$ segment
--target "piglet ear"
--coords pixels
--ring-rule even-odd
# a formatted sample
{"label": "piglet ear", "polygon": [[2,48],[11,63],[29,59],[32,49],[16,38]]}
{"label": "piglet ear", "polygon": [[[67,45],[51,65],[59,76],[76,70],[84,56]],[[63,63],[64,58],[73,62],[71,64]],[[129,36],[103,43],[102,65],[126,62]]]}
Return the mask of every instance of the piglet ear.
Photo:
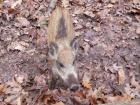
{"label": "piglet ear", "polygon": [[49,56],[53,59],[58,59],[56,58],[57,56],[58,48],[57,44],[52,42],[51,44],[50,42],[49,49]]}
{"label": "piglet ear", "polygon": [[70,45],[72,48],[73,49],[77,51],[78,49],[78,42],[79,42],[78,38],[74,38],[71,42]]}

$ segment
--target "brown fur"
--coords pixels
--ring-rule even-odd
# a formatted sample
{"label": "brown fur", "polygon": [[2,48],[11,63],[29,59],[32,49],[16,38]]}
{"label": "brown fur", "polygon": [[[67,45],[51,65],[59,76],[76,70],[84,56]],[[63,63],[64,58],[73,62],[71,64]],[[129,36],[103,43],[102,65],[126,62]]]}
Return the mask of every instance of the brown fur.
{"label": "brown fur", "polygon": [[53,65],[52,70],[53,74],[55,74],[54,76],[58,75],[64,82],[64,84],[66,84],[69,88],[72,84],[76,84],[78,80],[78,78],[76,70],[73,64],[75,57],[75,50],[72,48],[71,43],[73,44],[74,34],[72,19],[67,8],[57,7],[55,7],[57,8],[53,11],[49,21],[48,30],[48,37],[49,51],[50,58],[53,60]]}

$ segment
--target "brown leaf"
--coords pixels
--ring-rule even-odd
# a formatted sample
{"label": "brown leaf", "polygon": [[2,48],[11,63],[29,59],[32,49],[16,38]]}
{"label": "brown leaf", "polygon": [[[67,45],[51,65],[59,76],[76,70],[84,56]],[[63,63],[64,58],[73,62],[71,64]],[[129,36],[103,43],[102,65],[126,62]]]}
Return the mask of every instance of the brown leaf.
{"label": "brown leaf", "polygon": [[3,1],[4,0],[0,0],[0,5]]}
{"label": "brown leaf", "polygon": [[46,83],[45,78],[45,76],[43,75],[38,75],[40,76],[35,76],[34,80],[37,84],[38,85],[44,85],[44,87]]}
{"label": "brown leaf", "polygon": [[6,88],[4,92],[7,96],[8,93],[8,95],[9,96],[5,97],[4,102],[9,103],[15,105],[22,105],[22,100],[23,102],[24,98],[28,96],[28,93],[24,91],[20,84],[21,82],[22,84],[22,77],[18,77],[18,76],[13,79],[13,80],[6,83],[7,88]]}
{"label": "brown leaf", "polygon": [[16,41],[14,42],[12,42],[12,43],[8,45],[7,50],[9,51],[10,50],[14,50],[25,51],[28,46],[29,48],[29,44],[23,41],[18,42]]}
{"label": "brown leaf", "polygon": [[89,44],[85,42],[85,45],[83,47],[86,55],[88,55],[89,49],[90,49],[90,45]]}
{"label": "brown leaf", "polygon": [[68,7],[69,5],[69,0],[62,0],[62,6],[64,7]]}
{"label": "brown leaf", "polygon": [[119,1],[117,0],[110,0],[110,3],[114,4]]}
{"label": "brown leaf", "polygon": [[123,67],[119,67],[118,70],[118,81],[120,85],[123,84],[124,84],[125,80],[126,76],[125,78],[125,73]]}
{"label": "brown leaf", "polygon": [[64,105],[64,103],[62,102],[58,102],[54,104],[51,105]]}
{"label": "brown leaf", "polygon": [[97,27],[92,28],[97,32],[101,31],[101,27],[99,26]]}
{"label": "brown leaf", "polygon": [[137,27],[136,32],[136,34],[140,35],[140,27]]}
{"label": "brown leaf", "polygon": [[95,14],[91,11],[85,11],[84,13],[85,15],[90,17],[91,18],[95,17]]}
{"label": "brown leaf", "polygon": [[17,20],[21,26],[29,26],[30,24],[30,23],[26,18],[22,17],[17,17]]}
{"label": "brown leaf", "polygon": [[107,103],[110,102],[125,101],[131,101],[131,97],[129,95],[125,94],[122,95],[124,96],[106,96],[106,99]]}
{"label": "brown leaf", "polygon": [[136,20],[139,22],[140,22],[140,15],[135,15]]}
{"label": "brown leaf", "polygon": [[107,8],[111,8],[115,5],[112,4],[109,4],[108,3]]}
{"label": "brown leaf", "polygon": [[75,95],[76,96],[84,98],[85,96],[85,94],[84,93],[80,91],[81,92],[76,92]]}
{"label": "brown leaf", "polygon": [[5,85],[4,84],[0,84],[0,93],[4,91],[5,87]]}
{"label": "brown leaf", "polygon": [[85,81],[82,82],[83,87],[88,88],[86,89],[91,89],[92,88],[92,84]]}
{"label": "brown leaf", "polygon": [[82,82],[83,87],[88,88],[86,89],[91,89],[92,88],[92,84],[90,83],[91,75],[90,73],[84,73],[83,79]]}
{"label": "brown leaf", "polygon": [[131,82],[131,86],[132,85],[136,87],[136,90],[137,88],[139,92],[140,90],[140,84],[136,81],[135,76],[132,76]]}
{"label": "brown leaf", "polygon": [[133,88],[128,84],[127,83],[125,87],[124,90],[125,88],[125,93],[126,93],[130,96],[132,97],[130,98],[140,97],[140,95],[137,89]]}
{"label": "brown leaf", "polygon": [[16,10],[12,8],[9,8],[8,10],[8,14],[11,14],[16,12]]}
{"label": "brown leaf", "polygon": [[136,3],[140,3],[140,0],[133,0],[133,3],[138,4]]}
{"label": "brown leaf", "polygon": [[22,1],[23,0],[15,0],[17,1],[13,1],[11,5],[12,6],[10,7],[14,9],[17,5],[21,5]]}
{"label": "brown leaf", "polygon": [[[99,87],[99,88],[94,90],[94,92],[91,88],[89,92],[89,97],[92,104],[93,105],[95,105],[100,102],[102,103],[104,99],[104,95],[102,91],[103,87]],[[101,100],[98,100],[99,99]]]}

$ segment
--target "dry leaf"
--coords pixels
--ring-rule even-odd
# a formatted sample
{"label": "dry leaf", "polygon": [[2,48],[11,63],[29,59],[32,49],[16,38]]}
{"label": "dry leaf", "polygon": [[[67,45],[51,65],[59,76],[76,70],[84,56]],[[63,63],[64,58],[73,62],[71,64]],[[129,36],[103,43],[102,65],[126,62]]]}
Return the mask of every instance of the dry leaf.
{"label": "dry leaf", "polygon": [[88,88],[86,89],[91,89],[92,88],[92,84],[90,83],[88,83],[83,81],[82,83],[83,87]]}
{"label": "dry leaf", "polygon": [[140,0],[133,0],[133,3],[138,4],[136,3],[140,3]]}
{"label": "dry leaf", "polygon": [[24,79],[25,79],[25,75],[15,75],[14,79],[16,83],[17,82],[19,84],[23,83]]}
{"label": "dry leaf", "polygon": [[82,83],[83,87],[88,88],[86,89],[91,89],[92,88],[92,84],[90,82],[91,78],[91,74],[89,72],[87,73],[88,72],[84,73],[83,80],[82,78]]}
{"label": "dry leaf", "polygon": [[69,5],[69,0],[62,0],[62,6],[64,7],[68,7]]}
{"label": "dry leaf", "polygon": [[140,15],[135,15],[136,20],[139,22],[140,22]]}
{"label": "dry leaf", "polygon": [[3,1],[4,0],[0,0],[0,5]]}
{"label": "dry leaf", "polygon": [[92,11],[85,11],[84,14],[92,18],[96,16],[95,15]]}
{"label": "dry leaf", "polygon": [[109,4],[105,7],[111,8],[115,5],[112,4]]}
{"label": "dry leaf", "polygon": [[125,80],[125,73],[123,67],[119,67],[118,70],[118,81],[120,85],[123,84],[124,84]]}
{"label": "dry leaf", "polygon": [[135,86],[138,91],[140,91],[140,85],[136,80],[134,75],[133,74],[131,81],[131,85]]}
{"label": "dry leaf", "polygon": [[29,44],[25,42],[21,41],[20,42],[14,41],[16,42],[12,42],[9,46],[8,44],[7,50],[9,51],[10,50],[14,50],[25,51],[26,47],[29,47]]}
{"label": "dry leaf", "polygon": [[15,9],[14,8],[18,5],[21,5],[22,1],[23,0],[16,0],[18,1],[13,1],[12,6],[11,4],[11,8]]}
{"label": "dry leaf", "polygon": [[[88,95],[92,104],[93,105],[97,105],[98,102],[102,102],[104,98],[104,95],[102,91],[103,87],[102,86],[97,89],[95,88],[93,92],[93,89],[90,89],[88,93]],[[99,99],[101,100],[98,100]]]}
{"label": "dry leaf", "polygon": [[[80,14],[82,14],[84,12],[85,8],[84,7],[80,7],[76,8],[76,6],[74,12],[75,15]],[[78,23],[77,25],[79,25]]]}
{"label": "dry leaf", "polygon": [[137,97],[135,96],[140,97],[140,95],[138,91],[136,90],[138,89],[133,88],[128,84],[127,83],[125,87],[124,90],[125,88],[125,93],[126,93],[130,96],[132,97],[130,98],[134,98]]}
{"label": "dry leaf", "polygon": [[51,104],[54,105],[66,105],[62,102],[57,102],[59,103]]}
{"label": "dry leaf", "polygon": [[106,98],[107,103],[112,102],[127,101],[131,101],[131,97],[129,95],[125,94],[122,95],[124,96],[105,96]]}
{"label": "dry leaf", "polygon": [[79,93],[79,91],[77,92],[73,95],[84,98],[85,96],[85,94],[84,93],[80,91]]}
{"label": "dry leaf", "polygon": [[16,18],[20,25],[23,26],[29,26],[30,24],[30,23],[26,18],[22,17],[18,17]]}
{"label": "dry leaf", "polygon": [[137,32],[135,33],[140,35],[140,27],[137,27],[136,31]]}
{"label": "dry leaf", "polygon": [[114,4],[119,1],[117,0],[110,0],[110,3]]}
{"label": "dry leaf", "polygon": [[[21,82],[21,78],[20,77],[16,77],[11,81],[6,83],[7,87],[5,90],[5,95],[7,95],[7,96],[4,100],[4,102],[9,103],[13,105],[22,105],[22,102],[25,97],[27,97],[28,93],[23,90],[19,82]],[[17,79],[19,80],[16,80]]]}
{"label": "dry leaf", "polygon": [[96,27],[96,25],[93,29],[97,32],[101,31],[101,27],[100,26]]}
{"label": "dry leaf", "polygon": [[4,84],[0,84],[0,93],[4,91],[5,89],[5,85]]}
{"label": "dry leaf", "polygon": [[90,45],[87,43],[86,42],[84,46],[83,46],[85,54],[88,55],[89,49],[90,49]]}

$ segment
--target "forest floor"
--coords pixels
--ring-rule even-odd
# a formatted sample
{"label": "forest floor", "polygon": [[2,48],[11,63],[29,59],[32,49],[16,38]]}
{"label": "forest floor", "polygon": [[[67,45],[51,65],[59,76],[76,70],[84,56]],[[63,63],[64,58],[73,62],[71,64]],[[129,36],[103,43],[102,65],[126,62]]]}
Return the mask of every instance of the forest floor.
{"label": "forest floor", "polygon": [[75,36],[80,37],[79,46],[75,64],[79,72],[80,77],[81,81],[81,89],[75,92],[72,92],[68,90],[58,89],[51,90],[48,88],[49,78],[49,72],[50,68],[47,59],[48,48],[47,47],[47,38],[46,40],[47,32],[48,16],[47,11],[49,0],[0,0],[0,104],[3,105],[65,105],[95,105],[114,102],[123,101],[129,101],[140,98],[140,0],[70,0],[70,9],[73,20],[74,28],[75,32]]}

